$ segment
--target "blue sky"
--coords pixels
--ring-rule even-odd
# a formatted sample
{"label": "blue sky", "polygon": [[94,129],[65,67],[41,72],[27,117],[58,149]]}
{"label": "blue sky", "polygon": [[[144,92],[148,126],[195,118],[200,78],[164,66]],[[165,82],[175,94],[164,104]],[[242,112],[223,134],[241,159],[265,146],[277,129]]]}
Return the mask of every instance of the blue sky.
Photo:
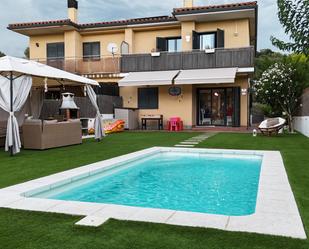
{"label": "blue sky", "polygon": [[[23,56],[23,51],[28,45],[28,38],[8,30],[6,28],[9,23],[40,21],[67,18],[67,0],[1,0],[0,35],[0,50],[9,55],[16,56]],[[79,21],[82,23],[124,19],[130,18],[163,15],[170,15],[173,8],[182,6],[183,0],[166,0],[162,1],[146,0],[79,0]],[[284,40],[288,40],[277,18],[277,11],[276,0],[258,0],[259,10],[258,49],[267,48],[274,49],[270,41],[270,36],[273,35]],[[195,0],[195,5],[202,5],[238,2],[245,2],[249,0]]]}

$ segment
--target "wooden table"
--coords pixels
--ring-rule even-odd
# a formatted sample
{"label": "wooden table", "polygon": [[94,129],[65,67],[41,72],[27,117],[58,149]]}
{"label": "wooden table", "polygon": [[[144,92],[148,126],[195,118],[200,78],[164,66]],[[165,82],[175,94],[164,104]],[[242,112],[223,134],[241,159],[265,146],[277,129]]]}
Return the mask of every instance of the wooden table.
{"label": "wooden table", "polygon": [[157,121],[158,123],[158,130],[163,130],[163,115],[159,115],[161,116],[156,116],[152,117],[152,116],[143,117],[141,118],[142,124],[142,130],[147,130],[147,121]]}

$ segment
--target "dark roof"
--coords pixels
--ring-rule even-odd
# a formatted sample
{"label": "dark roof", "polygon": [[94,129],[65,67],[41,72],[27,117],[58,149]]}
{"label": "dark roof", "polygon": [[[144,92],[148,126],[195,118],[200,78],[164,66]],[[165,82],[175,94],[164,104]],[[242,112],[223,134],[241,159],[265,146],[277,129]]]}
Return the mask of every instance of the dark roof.
{"label": "dark roof", "polygon": [[233,10],[250,8],[258,6],[257,5],[257,1],[255,1],[251,2],[235,3],[219,5],[214,5],[200,6],[188,8],[175,8],[173,12],[174,15],[184,14],[188,14],[205,12],[224,11],[229,10]]}
{"label": "dark roof", "polygon": [[173,11],[173,16],[160,16],[140,18],[130,19],[124,20],[120,20],[105,22],[78,24],[73,22],[69,19],[60,20],[44,21],[23,23],[9,24],[8,29],[14,30],[15,29],[19,29],[39,27],[44,27],[63,26],[68,25],[80,29],[92,28],[101,27],[106,27],[121,26],[139,24],[145,24],[165,22],[170,22],[177,21],[177,15],[184,14],[201,13],[206,12],[220,11],[251,8],[257,6],[257,2],[255,0],[254,2],[234,3],[230,4],[218,5],[212,5],[196,7],[188,8],[175,8]]}
{"label": "dark roof", "polygon": [[120,26],[124,25],[145,24],[150,23],[169,22],[176,21],[178,20],[174,17],[170,16],[155,16],[157,17],[135,18],[136,19],[121,20],[105,22],[89,23],[81,24],[77,24],[73,22],[69,19],[60,20],[46,21],[23,23],[10,24],[8,27],[10,29],[19,29],[36,27],[61,26],[68,25],[73,26],[80,29],[90,28],[101,27]]}
{"label": "dark roof", "polygon": [[19,29],[36,27],[40,27],[55,26],[61,26],[68,25],[77,27],[79,25],[69,20],[71,19],[65,19],[63,20],[59,20],[45,21],[31,22],[25,23],[21,23],[9,24],[8,28],[11,29]]}
{"label": "dark roof", "polygon": [[176,21],[178,20],[174,17],[168,16],[157,16],[153,17],[139,18],[124,20],[120,20],[107,22],[89,23],[83,24],[79,24],[80,28],[84,28],[101,27],[115,26],[124,25],[144,24],[150,23],[169,22]]}

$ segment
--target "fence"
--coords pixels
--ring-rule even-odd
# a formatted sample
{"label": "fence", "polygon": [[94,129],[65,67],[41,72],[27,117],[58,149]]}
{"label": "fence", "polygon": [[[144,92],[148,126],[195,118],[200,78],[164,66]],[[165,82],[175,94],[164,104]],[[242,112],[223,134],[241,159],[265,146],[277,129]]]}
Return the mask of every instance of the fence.
{"label": "fence", "polygon": [[[98,95],[97,98],[98,105],[100,110],[100,113],[105,114],[113,114],[114,112],[114,108],[121,107],[122,107],[122,98],[116,96]],[[81,117],[94,118],[96,114],[96,112],[88,97],[75,97],[74,99],[76,104],[80,109],[80,113]],[[44,100],[40,118],[42,119],[46,119],[51,116],[53,116],[59,113],[59,109],[61,105],[62,101],[60,100]]]}

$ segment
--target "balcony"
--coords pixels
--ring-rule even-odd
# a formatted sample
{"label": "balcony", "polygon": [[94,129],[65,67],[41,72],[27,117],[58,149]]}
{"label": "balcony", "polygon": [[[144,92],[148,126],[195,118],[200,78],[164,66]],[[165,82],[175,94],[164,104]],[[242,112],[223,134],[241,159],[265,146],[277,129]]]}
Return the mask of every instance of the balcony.
{"label": "balcony", "polygon": [[98,73],[108,74],[112,74],[132,72],[155,71],[181,70],[214,68],[235,67],[253,67],[255,52],[254,47],[246,47],[244,48],[222,49],[221,48],[209,53],[199,50],[184,52],[178,52],[172,53],[166,52],[162,52],[154,56],[150,53],[144,54],[133,54],[109,56],[96,57],[91,59],[79,58],[69,58],[37,59],[34,60],[72,73],[85,75]]}
{"label": "balcony", "polygon": [[113,57],[110,56],[106,57],[101,57],[88,59],[82,58],[65,58],[41,59],[33,59],[36,61],[53,67],[73,73],[78,74],[89,74],[102,73],[111,74],[120,73],[120,56],[115,56]]}
{"label": "balcony", "polygon": [[184,52],[176,52],[174,53],[162,52],[158,55],[154,56],[151,54],[136,54],[122,55],[121,62],[121,72],[125,73],[130,72],[155,71],[178,70],[200,69],[213,68],[236,67],[254,67],[254,60],[255,52],[254,47],[246,47],[244,48],[223,49],[221,48],[217,49],[213,52],[207,53],[204,51],[199,50]]}

